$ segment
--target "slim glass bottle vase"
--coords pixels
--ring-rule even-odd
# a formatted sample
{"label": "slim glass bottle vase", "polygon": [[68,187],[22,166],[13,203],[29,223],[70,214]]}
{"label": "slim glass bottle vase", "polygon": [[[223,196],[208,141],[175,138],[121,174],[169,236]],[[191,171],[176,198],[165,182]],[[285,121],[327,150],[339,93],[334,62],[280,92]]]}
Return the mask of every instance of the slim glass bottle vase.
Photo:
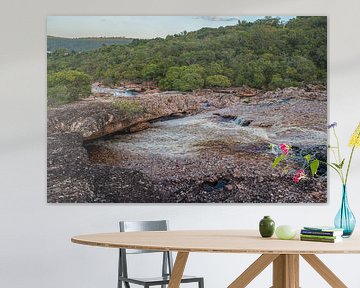
{"label": "slim glass bottle vase", "polygon": [[334,223],[336,228],[340,228],[344,229],[343,234],[343,238],[347,238],[351,236],[353,232],[355,227],[356,221],[355,217],[350,209],[348,202],[347,192],[347,188],[346,185],[343,185],[342,192],[342,199],[341,206],[335,218]]}

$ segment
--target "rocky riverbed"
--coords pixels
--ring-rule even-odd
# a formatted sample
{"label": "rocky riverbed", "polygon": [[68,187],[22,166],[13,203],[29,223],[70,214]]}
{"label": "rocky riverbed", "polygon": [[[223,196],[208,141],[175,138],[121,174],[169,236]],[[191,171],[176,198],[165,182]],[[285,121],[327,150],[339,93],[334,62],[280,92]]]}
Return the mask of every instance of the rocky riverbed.
{"label": "rocky riverbed", "polygon": [[[281,169],[272,170],[271,166],[274,156],[268,148],[269,143],[291,143],[299,155],[316,151],[320,158],[326,158],[326,118],[327,110],[326,91],[317,87],[309,87],[305,89],[295,88],[266,92],[241,88],[215,91],[205,90],[192,93],[173,92],[140,94],[127,100],[135,102],[142,107],[142,113],[129,114],[116,108],[114,97],[92,97],[70,104],[49,108],[48,115],[48,202],[98,202],[103,203],[146,202],[256,203],[322,203],[327,201],[326,182],[326,168],[322,172],[322,176],[305,180],[298,184],[293,183],[290,175],[283,175]],[[297,169],[301,163],[290,162],[290,168]]]}

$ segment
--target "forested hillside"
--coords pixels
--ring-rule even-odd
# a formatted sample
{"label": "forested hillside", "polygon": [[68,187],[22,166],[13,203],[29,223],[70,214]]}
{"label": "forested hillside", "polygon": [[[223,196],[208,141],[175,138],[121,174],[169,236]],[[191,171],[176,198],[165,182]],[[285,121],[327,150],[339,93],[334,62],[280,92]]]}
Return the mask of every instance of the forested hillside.
{"label": "forested hillside", "polygon": [[194,32],[184,32],[162,38],[143,40],[134,40],[127,45],[113,45],[100,48],[96,50],[79,53],[75,52],[69,53],[59,50],[48,55],[48,73],[50,78],[57,72],[67,73],[66,71],[76,70],[91,77],[91,81],[99,81],[107,85],[117,85],[124,80],[140,82],[145,81],[154,81],[162,90],[172,90],[189,91],[201,88],[239,86],[245,85],[256,88],[269,89],[282,88],[290,86],[302,86],[306,84],[326,84],[327,70],[327,17],[296,17],[283,24],[278,18],[267,17],[253,22],[239,21],[238,25],[216,28],[203,28]]}
{"label": "forested hillside", "polygon": [[133,40],[131,39],[120,37],[110,37],[88,38],[65,38],[61,37],[47,36],[47,52],[53,52],[60,49],[64,49],[68,51],[74,51],[79,52],[93,50],[97,49],[103,46],[118,44],[128,44]]}

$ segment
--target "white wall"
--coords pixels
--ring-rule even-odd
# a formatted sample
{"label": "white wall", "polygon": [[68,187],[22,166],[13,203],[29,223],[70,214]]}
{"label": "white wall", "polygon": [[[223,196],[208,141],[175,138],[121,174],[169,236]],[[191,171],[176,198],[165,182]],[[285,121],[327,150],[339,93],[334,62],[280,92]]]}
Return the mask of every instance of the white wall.
{"label": "white wall", "polygon": [[[128,1],[104,0],[96,4],[86,0],[39,0],[27,1],[14,0],[2,2],[0,13],[0,156],[0,287],[17,288],[75,288],[116,287],[116,249],[93,248],[71,244],[70,237],[77,234],[106,231],[116,231],[118,219],[155,219],[166,218],[171,221],[172,229],[216,229],[257,228],[258,220],[264,215],[272,215],[278,224],[288,223],[299,227],[305,224],[330,224],[338,208],[340,199],[340,184],[335,174],[331,175],[329,187],[329,203],[324,205],[124,205],[51,205],[46,203],[46,97],[45,92],[46,80],[46,15],[167,15],[201,14],[213,15],[329,15],[329,121],[339,121],[339,133],[344,145],[359,119],[360,43],[358,30],[360,5],[359,0],[307,0],[303,1],[287,0],[265,1],[223,0],[218,2],[186,0],[179,1],[161,0]],[[225,288],[256,256],[250,255],[192,254],[186,272],[205,276],[207,288]],[[360,287],[360,279],[357,274],[360,255],[321,256],[350,287]],[[355,214],[360,220],[360,185],[358,177],[360,172],[360,151],[358,151],[353,167],[349,190],[351,203]],[[301,287],[329,287],[302,261],[301,272]],[[268,268],[250,287],[269,287],[271,272]],[[136,266],[143,268],[146,264],[135,259]]]}

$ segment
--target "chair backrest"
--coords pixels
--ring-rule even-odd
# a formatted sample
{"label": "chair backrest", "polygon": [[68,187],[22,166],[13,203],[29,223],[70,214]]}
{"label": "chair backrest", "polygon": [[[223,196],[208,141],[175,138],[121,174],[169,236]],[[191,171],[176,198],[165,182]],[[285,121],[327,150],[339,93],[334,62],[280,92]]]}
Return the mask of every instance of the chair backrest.
{"label": "chair backrest", "polygon": [[[164,252],[158,251],[143,250],[129,249],[119,249],[119,276],[128,277],[127,266],[127,259],[126,255],[129,254],[152,253],[159,253],[159,252],[163,253],[162,274],[163,276],[168,275],[172,273],[173,261],[171,253],[168,251]],[[120,228],[120,232],[126,232],[149,231],[167,231],[169,227],[167,220],[160,220],[156,221],[119,221]]]}
{"label": "chair backrest", "polygon": [[[120,232],[127,232],[148,231],[167,231],[169,226],[167,220],[158,220],[154,221],[121,221],[119,222],[120,228]],[[126,249],[126,254],[130,254],[151,253],[155,253],[160,251],[158,251],[142,250],[130,249]]]}

